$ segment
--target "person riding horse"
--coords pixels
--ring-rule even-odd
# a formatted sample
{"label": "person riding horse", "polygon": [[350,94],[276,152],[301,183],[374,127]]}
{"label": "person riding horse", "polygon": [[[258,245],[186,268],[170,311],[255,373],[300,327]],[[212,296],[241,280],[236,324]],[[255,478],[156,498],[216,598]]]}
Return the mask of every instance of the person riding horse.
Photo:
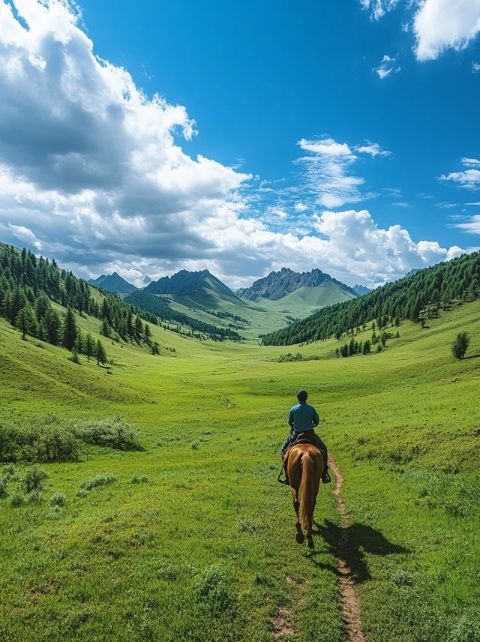
{"label": "person riding horse", "polygon": [[288,423],[291,430],[282,447],[282,459],[285,463],[285,456],[291,444],[297,440],[301,436],[307,437],[310,442],[319,448],[323,455],[324,459],[324,471],[322,475],[322,479],[323,483],[329,483],[331,480],[328,470],[328,451],[326,446],[322,439],[314,432],[314,428],[318,426],[320,422],[320,418],[314,406],[307,403],[308,395],[307,390],[300,390],[297,395],[298,403],[291,408],[288,417]]}

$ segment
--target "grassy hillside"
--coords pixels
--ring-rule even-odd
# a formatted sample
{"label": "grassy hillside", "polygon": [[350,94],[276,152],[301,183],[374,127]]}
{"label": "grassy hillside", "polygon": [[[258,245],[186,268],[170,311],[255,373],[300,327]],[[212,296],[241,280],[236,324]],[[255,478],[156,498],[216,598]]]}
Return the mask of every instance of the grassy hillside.
{"label": "grassy hillside", "polygon": [[329,281],[314,287],[303,287],[280,299],[274,300],[258,299],[257,302],[267,306],[271,310],[276,310],[300,318],[307,316],[320,308],[356,298],[354,294],[346,290],[341,290]]}
{"label": "grassy hillside", "polygon": [[[339,642],[343,639],[336,571],[338,521],[330,486],[321,487],[316,519],[320,526],[313,552],[295,544],[293,511],[287,490],[276,483],[278,449],[285,434],[285,417],[297,388],[306,386],[323,419],[322,432],[343,471],[352,545],[347,552],[361,598],[366,632],[372,641],[477,640],[479,587],[474,570],[478,554],[479,499],[478,392],[480,354],[480,302],[468,303],[429,321],[426,328],[408,321],[400,323],[399,335],[382,353],[336,360],[334,339],[297,348],[303,361],[279,362],[286,349],[245,344],[198,342],[152,326],[153,338],[161,345],[161,356],[151,356],[133,343],[106,345],[114,364],[104,369],[81,357],[81,366],[68,361],[66,351],[36,340],[22,341],[17,331],[0,319],[0,426],[22,421],[34,426],[42,416],[55,415],[59,421],[109,419],[119,415],[138,429],[143,451],[124,452],[83,443],[79,462],[38,465],[48,474],[40,502],[11,506],[28,465],[3,466],[1,476],[8,476],[8,496],[0,500],[1,595],[0,637],[15,642],[67,639],[257,641],[278,639],[278,612],[285,618],[293,640]],[[471,347],[464,361],[453,361],[449,347],[457,332],[465,330],[471,334]],[[97,337],[98,319],[80,319],[81,328]],[[111,482],[85,491],[81,486],[99,474]],[[65,505],[51,505],[54,492],[65,494]]]}

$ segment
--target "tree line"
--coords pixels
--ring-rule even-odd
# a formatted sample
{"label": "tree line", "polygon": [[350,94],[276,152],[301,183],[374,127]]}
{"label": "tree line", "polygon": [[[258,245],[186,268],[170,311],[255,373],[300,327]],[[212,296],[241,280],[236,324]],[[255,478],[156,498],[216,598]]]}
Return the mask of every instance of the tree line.
{"label": "tree line", "polygon": [[[141,291],[137,291],[126,297],[126,301],[158,317],[161,321],[173,323],[173,327],[169,325],[168,329],[172,330],[180,334],[200,339],[210,338],[215,341],[222,341],[227,340],[240,341],[241,337],[238,332],[229,328],[224,328],[200,321],[175,310],[170,306],[167,299]],[[183,330],[181,326],[187,326],[190,330]]]}
{"label": "tree line", "polygon": [[[147,321],[156,325],[156,317],[125,303],[116,295],[102,292],[97,297],[94,290],[83,280],[76,277],[72,272],[59,268],[55,260],[50,261],[42,257],[37,258],[32,252],[26,249],[22,250],[0,243],[0,315],[20,330],[24,339],[29,335],[55,345],[61,345],[73,352],[85,354],[88,359],[95,357],[100,364],[106,362],[106,352],[100,341],[95,342],[91,335],[83,336],[77,325],[75,314],[84,315],[88,314],[101,320],[100,332],[106,337],[147,344],[158,353],[158,346],[151,340],[151,331]],[[55,303],[66,308],[66,314],[60,314],[56,308]]]}
{"label": "tree line", "polygon": [[409,319],[416,322],[438,315],[440,310],[448,310],[456,302],[472,301],[480,297],[480,253],[476,252],[411,273],[403,278],[380,287],[361,297],[327,307],[305,319],[297,321],[282,329],[262,336],[262,345],[286,345],[327,339],[331,337],[339,338],[365,328],[367,323],[374,319],[380,320],[379,328],[389,326],[398,326],[402,320]]}

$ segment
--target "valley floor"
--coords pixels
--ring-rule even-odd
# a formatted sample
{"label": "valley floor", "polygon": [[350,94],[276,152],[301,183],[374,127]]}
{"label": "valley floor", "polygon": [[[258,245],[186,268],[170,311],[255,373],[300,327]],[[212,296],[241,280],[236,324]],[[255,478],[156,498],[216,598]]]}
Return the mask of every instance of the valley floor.
{"label": "valley floor", "polygon": [[[31,340],[23,342],[17,332],[0,319],[0,425],[22,417],[34,418],[55,415],[65,420],[121,417],[138,428],[144,451],[124,452],[85,445],[79,462],[39,465],[47,474],[42,502],[13,507],[9,497],[0,500],[0,639],[10,642],[82,640],[251,641],[287,640],[337,642],[345,639],[337,569],[341,524],[331,486],[321,486],[316,515],[318,526],[313,551],[295,543],[294,516],[288,491],[277,483],[279,448],[286,433],[286,416],[298,388],[306,387],[322,418],[321,432],[343,473],[349,547],[344,551],[360,601],[366,639],[377,642],[480,641],[478,565],[479,561],[480,303],[474,301],[428,322],[427,328],[404,322],[383,353],[336,359],[334,340],[300,347],[264,348],[255,345],[201,343],[154,328],[162,350],[158,357],[130,345],[106,345],[116,365],[102,369],[82,358],[82,366],[68,361],[66,351]],[[465,330],[471,335],[471,347],[465,360],[454,361],[449,350],[456,333]],[[116,475],[114,482],[79,494],[83,482],[97,475]],[[53,507],[48,499],[56,491],[66,494],[65,506]],[[303,360],[280,362],[279,358],[289,352],[302,353]],[[83,319],[83,329],[96,333],[98,321]],[[25,466],[16,464],[16,475],[22,475]]]}

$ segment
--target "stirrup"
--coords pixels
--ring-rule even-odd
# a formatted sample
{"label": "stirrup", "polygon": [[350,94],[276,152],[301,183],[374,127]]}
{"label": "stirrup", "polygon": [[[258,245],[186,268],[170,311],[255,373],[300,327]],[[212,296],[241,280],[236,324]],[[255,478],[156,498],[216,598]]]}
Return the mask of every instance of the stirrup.
{"label": "stirrup", "polygon": [[329,471],[325,471],[322,475],[322,482],[326,484],[331,482],[331,478],[328,472]]}
{"label": "stirrup", "polygon": [[[282,484],[289,485],[289,481],[285,471],[285,469],[283,465],[278,475],[277,480],[278,482]],[[281,479],[283,473],[284,475],[285,473],[285,479]]]}

